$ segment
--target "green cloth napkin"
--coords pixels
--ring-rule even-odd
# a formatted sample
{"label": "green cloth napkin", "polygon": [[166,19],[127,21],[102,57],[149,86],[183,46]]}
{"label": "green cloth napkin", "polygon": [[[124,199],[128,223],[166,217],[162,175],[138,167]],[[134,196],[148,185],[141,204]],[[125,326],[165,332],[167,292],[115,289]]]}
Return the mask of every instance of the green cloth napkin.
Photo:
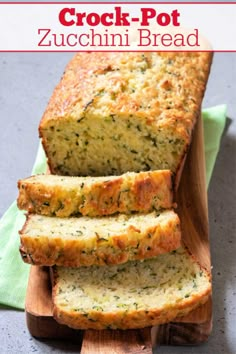
{"label": "green cloth napkin", "polygon": [[216,159],[220,146],[220,142],[222,134],[223,133],[226,121],[226,105],[219,105],[205,110],[203,110],[202,113],[204,128],[204,142],[205,152],[206,170],[206,174],[207,188],[209,184],[215,163]]}
{"label": "green cloth napkin", "polygon": [[[18,232],[22,227],[25,219],[24,212],[18,210],[15,201],[3,216],[0,222],[0,304],[3,306],[13,307],[19,309],[24,309],[24,304],[27,284],[29,271],[30,266],[24,263],[21,259],[19,252],[19,237]],[[221,105],[211,108],[202,111],[204,126],[205,152],[206,160],[206,166],[207,184],[208,186],[213,169],[217,154],[219,149],[221,136],[224,129],[226,118],[226,105]],[[44,152],[40,144],[32,174],[44,173],[46,170],[46,160]]]}

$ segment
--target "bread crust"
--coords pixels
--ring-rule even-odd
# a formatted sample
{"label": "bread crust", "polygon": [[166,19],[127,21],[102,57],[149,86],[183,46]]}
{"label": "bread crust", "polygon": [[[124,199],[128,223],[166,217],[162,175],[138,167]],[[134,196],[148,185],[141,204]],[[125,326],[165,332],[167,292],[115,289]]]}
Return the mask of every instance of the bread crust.
{"label": "bread crust", "polygon": [[91,216],[97,216],[110,215],[118,212],[128,214],[132,212],[149,212],[153,210],[170,209],[174,206],[173,199],[172,172],[168,170],[134,173],[129,173],[115,177],[108,177],[104,179],[94,178],[92,182],[85,178],[67,177],[61,178],[57,176],[33,176],[18,181],[19,195],[17,201],[18,208],[29,211],[27,212],[51,216],[65,217],[74,216],[79,214]]}
{"label": "bread crust", "polygon": [[[50,231],[50,225],[48,235],[45,234],[38,237],[34,229],[32,234],[27,230],[29,222],[34,216],[28,215],[26,222],[20,233],[21,244],[20,249],[23,261],[29,264],[50,266],[55,265],[71,267],[98,265],[119,264],[127,262],[129,260],[140,260],[148,258],[174,250],[180,246],[181,240],[180,220],[177,214],[173,213],[172,217],[159,223],[158,218],[155,225],[145,227],[142,231],[135,227],[135,224],[131,225],[126,228],[125,232],[115,233],[108,237],[104,238],[102,234],[95,234],[91,233],[91,237],[86,239],[78,237],[71,237],[71,238],[53,235],[53,237],[49,237]],[[74,218],[75,228],[80,223],[79,219]]]}
{"label": "bread crust", "polygon": [[[166,72],[156,71],[155,77],[157,82],[161,79],[161,89],[168,89],[178,81],[178,74],[182,73],[180,80],[183,80],[184,87],[186,90],[186,100],[190,95],[189,99],[192,109],[190,114],[184,110],[183,103],[177,98],[176,91],[172,95],[175,99],[175,104],[173,109],[166,109],[160,112],[160,106],[162,102],[145,113],[149,118],[149,123],[154,120],[158,126],[170,126],[178,118],[178,129],[184,131],[181,133],[187,137],[191,134],[192,128],[198,116],[201,102],[209,72],[213,55],[211,52],[194,52],[132,53],[109,53],[90,52],[88,53],[79,53],[68,63],[63,76],[60,82],[56,87],[51,98],[48,106],[43,116],[39,128],[40,135],[45,124],[51,120],[63,119],[71,114],[74,106],[79,104],[79,112],[82,117],[84,111],[94,103],[94,86],[96,83],[96,76],[90,77],[95,71],[97,75],[116,70],[118,71],[123,61],[127,61],[131,65],[139,62],[145,54],[145,60],[149,63],[159,57],[165,60],[167,65],[171,61],[171,67],[168,68],[174,75],[171,82],[165,79]],[[137,100],[142,98],[143,94],[140,90],[133,99],[130,94],[120,96],[111,104],[113,113],[127,112],[129,114],[137,114],[143,118],[144,115],[142,111],[137,110],[138,104]],[[152,86],[152,90],[145,92],[145,99],[148,101],[153,98],[153,94],[158,100],[157,94]],[[122,81],[122,77],[118,76],[116,81]],[[159,97],[164,102],[167,96]],[[157,93],[161,96],[161,91]],[[160,117],[160,113],[165,115]]]}

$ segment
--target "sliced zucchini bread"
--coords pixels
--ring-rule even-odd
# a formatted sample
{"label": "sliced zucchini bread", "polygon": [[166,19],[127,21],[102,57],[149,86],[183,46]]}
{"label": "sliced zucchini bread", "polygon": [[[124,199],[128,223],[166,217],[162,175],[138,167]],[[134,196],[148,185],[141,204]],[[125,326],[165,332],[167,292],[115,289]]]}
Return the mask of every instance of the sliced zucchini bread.
{"label": "sliced zucchini bread", "polygon": [[53,316],[59,322],[76,329],[120,329],[141,328],[169,322],[179,316],[183,316],[200,305],[206,302],[211,291],[211,283],[210,274],[198,264],[185,248],[181,248],[177,250],[151,259],[147,259],[142,262],[138,261],[133,261],[120,265],[97,267],[98,266],[76,268],[52,267],[53,287]]}
{"label": "sliced zucchini bread", "polygon": [[154,212],[147,214],[132,214],[130,215],[120,214],[113,216],[96,217],[92,218],[84,216],[73,218],[63,218],[43,216],[34,214],[29,215],[23,228],[20,232],[21,236],[21,251],[22,257],[25,262],[37,265],[44,265],[48,266],[57,265],[69,266],[74,267],[95,265],[116,264],[123,263],[131,260],[149,258],[170,251],[179,247],[181,238],[180,223],[179,218],[175,212],[171,210],[160,213]]}
{"label": "sliced zucchini bread", "polygon": [[114,214],[118,212],[127,214],[135,211],[140,212],[149,212],[154,210],[169,209],[173,208],[172,175],[170,170],[162,170],[158,171],[154,171],[135,173],[130,172],[119,176],[97,177],[65,177],[53,175],[37,175],[18,181],[19,194],[17,202],[19,208],[33,213],[51,216],[65,217],[74,216],[80,214],[90,216],[98,216]]}

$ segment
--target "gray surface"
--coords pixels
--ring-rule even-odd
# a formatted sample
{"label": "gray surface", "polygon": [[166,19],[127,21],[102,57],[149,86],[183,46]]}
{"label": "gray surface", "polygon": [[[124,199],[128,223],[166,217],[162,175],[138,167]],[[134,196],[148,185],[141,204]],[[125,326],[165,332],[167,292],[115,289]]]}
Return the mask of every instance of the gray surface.
{"label": "gray surface", "polygon": [[[197,347],[180,348],[174,347],[163,347],[156,349],[155,353],[169,354],[173,353],[190,354],[204,354],[221,353],[232,354],[236,352],[236,258],[235,221],[236,179],[236,162],[235,158],[236,148],[236,53],[219,53],[215,55],[207,91],[204,102],[205,107],[221,103],[227,103],[229,118],[227,128],[223,137],[220,151],[214,171],[209,190],[209,211],[211,250],[213,269],[213,286],[214,318],[213,331],[208,343]],[[20,178],[30,175],[38,144],[38,137],[37,126],[53,89],[60,77],[68,60],[73,55],[68,53],[4,53],[0,53],[0,129],[1,133],[0,146],[0,216],[4,212],[17,195],[16,181]],[[70,343],[63,343],[59,341],[41,341],[31,338],[26,326],[24,312],[1,309],[0,314],[0,354],[11,353],[73,353],[78,352],[78,347]]]}

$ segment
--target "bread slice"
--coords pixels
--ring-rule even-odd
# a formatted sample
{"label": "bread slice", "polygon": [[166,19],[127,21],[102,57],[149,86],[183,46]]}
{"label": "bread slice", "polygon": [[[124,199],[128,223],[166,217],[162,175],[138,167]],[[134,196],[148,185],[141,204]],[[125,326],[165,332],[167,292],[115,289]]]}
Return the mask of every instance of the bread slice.
{"label": "bread slice", "polygon": [[178,173],[191,140],[192,131],[199,114],[211,64],[212,54],[207,52],[139,52],[135,53],[121,52],[101,52],[77,53],[68,65],[61,81],[54,91],[47,108],[40,123],[39,131],[52,174],[65,175],[88,176],[119,175],[128,171],[136,172],[150,170],[169,169],[174,173]]}
{"label": "bread slice", "polygon": [[169,322],[179,316],[183,316],[201,304],[206,302],[211,291],[211,278],[209,273],[199,265],[186,249],[181,248],[177,250],[142,262],[134,261],[119,265],[99,267],[95,266],[77,268],[52,267],[53,283],[52,297],[53,301],[53,316],[59,322],[76,329],[122,329],[141,328]]}
{"label": "bread slice", "polygon": [[169,209],[173,208],[172,175],[169,170],[162,170],[160,171],[155,171],[135,173],[130,172],[120,176],[98,177],[65,177],[53,175],[38,175],[23,179],[18,182],[19,194],[17,202],[19,208],[34,213],[51,216],[66,217],[77,215],[100,216],[113,214],[118,212],[127,214],[135,211],[146,213],[154,210]]}
{"label": "bread slice", "polygon": [[21,253],[24,261],[32,264],[49,266],[58,265],[78,267],[83,265],[87,266],[94,265],[117,264],[125,262],[129,260],[149,258],[165,252],[178,248],[180,244],[181,235],[179,217],[172,211],[165,211],[157,215],[156,212],[148,214],[135,214],[129,215],[119,214],[115,216],[111,216],[92,218],[88,217],[66,218],[49,217],[31,214],[28,218],[21,232]]}

